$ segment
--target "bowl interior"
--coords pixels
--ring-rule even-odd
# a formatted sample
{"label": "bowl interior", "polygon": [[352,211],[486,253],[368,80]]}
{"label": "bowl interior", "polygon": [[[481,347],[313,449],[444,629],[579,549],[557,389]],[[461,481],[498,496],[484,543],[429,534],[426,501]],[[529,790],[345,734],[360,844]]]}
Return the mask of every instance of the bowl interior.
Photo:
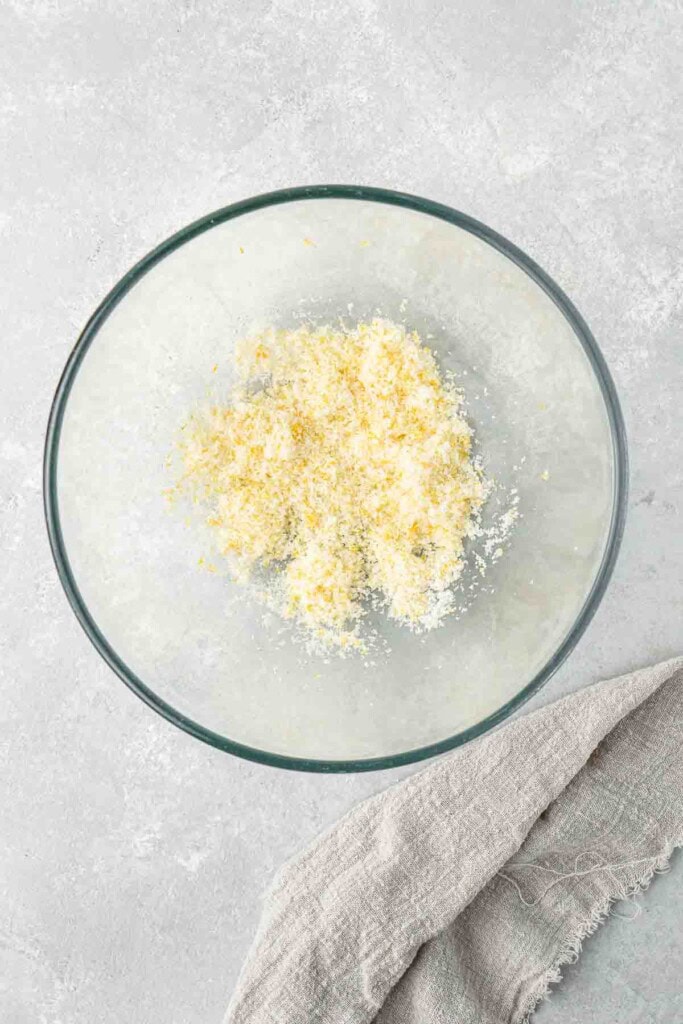
{"label": "bowl interior", "polygon": [[[605,398],[591,360],[571,323],[543,287],[509,256],[467,228],[416,209],[360,198],[328,197],[275,203],[212,224],[156,260],[94,324],[64,403],[53,494],[72,578],[105,644],[157,697],[208,731],[271,754],[325,761],[397,757],[463,733],[495,714],[537,678],[570,636],[596,582],[606,551],[617,497],[614,437]],[[168,509],[161,493],[171,482],[165,461],[186,415],[212,392],[225,398],[231,386],[231,349],[239,336],[270,325],[289,326],[301,321],[357,320],[377,313],[416,328],[433,348],[442,367],[459,375],[479,450],[501,488],[485,515],[496,516],[516,487],[521,515],[504,556],[481,576],[469,565],[461,615],[423,637],[380,623],[390,650],[341,658],[308,653],[276,615],[267,613],[221,571],[211,574],[198,569],[198,559],[211,554],[211,538]]]}

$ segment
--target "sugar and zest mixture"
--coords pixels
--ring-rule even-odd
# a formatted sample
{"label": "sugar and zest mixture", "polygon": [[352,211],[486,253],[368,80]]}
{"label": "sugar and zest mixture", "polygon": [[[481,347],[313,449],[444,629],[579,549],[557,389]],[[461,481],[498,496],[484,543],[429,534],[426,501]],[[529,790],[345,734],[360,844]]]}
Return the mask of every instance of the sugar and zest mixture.
{"label": "sugar and zest mixture", "polygon": [[473,519],[486,497],[487,484],[471,457],[471,430],[460,413],[460,400],[454,388],[442,380],[433,355],[416,333],[381,318],[348,329],[301,327],[291,330],[270,329],[237,345],[235,359],[241,382],[227,403],[193,415],[184,430],[181,450],[185,473],[182,484],[209,510],[208,522],[234,576],[247,580],[258,566],[272,569],[278,609],[329,646],[359,645],[359,628],[370,595],[381,601],[389,616],[417,629],[437,623],[444,595],[460,574],[464,539],[476,531]]}

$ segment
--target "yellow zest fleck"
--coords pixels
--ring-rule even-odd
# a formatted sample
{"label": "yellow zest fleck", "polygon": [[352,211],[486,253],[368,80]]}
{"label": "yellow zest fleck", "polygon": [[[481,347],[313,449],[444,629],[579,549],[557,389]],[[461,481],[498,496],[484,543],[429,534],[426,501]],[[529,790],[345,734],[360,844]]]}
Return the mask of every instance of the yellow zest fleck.
{"label": "yellow zest fleck", "polygon": [[303,239],[304,246],[305,245],[311,247],[311,246],[315,246],[315,242],[311,239],[307,237]]}

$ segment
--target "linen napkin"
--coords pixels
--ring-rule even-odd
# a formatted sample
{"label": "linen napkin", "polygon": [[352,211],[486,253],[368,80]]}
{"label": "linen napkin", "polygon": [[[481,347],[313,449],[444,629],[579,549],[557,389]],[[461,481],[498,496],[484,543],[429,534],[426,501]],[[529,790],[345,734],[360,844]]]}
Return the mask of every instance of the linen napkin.
{"label": "linen napkin", "polygon": [[526,1020],[551,983],[560,979],[560,967],[577,956],[581,942],[605,918],[613,901],[642,890],[683,840],[683,662],[680,658],[584,689],[505,726],[436,761],[416,775],[359,805],[282,870],[267,898],[259,933],[242,973],[224,1024],[517,1024]]}

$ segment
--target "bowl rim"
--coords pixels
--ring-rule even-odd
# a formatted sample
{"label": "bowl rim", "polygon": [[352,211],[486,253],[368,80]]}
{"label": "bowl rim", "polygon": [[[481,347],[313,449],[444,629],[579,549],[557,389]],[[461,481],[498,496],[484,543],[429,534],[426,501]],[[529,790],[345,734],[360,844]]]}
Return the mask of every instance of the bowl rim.
{"label": "bowl rim", "polygon": [[[277,190],[230,204],[187,225],[150,251],[119,280],[94,311],[78,338],[61,375],[50,410],[45,441],[43,468],[43,500],[48,536],[57,572],[71,607],[90,641],[117,676],[152,709],[181,729],[212,746],[245,759],[278,768],[321,773],[354,772],[389,769],[439,755],[486,733],[511,715],[546,683],[574,648],[590,622],[604,594],[616,561],[624,529],[628,488],[628,456],[625,426],[614,382],[591,331],[575,306],[551,277],[523,251],[487,225],[451,207],[415,195],[369,186],[347,185],[310,185]],[[260,209],[294,201],[321,199],[359,200],[402,207],[435,217],[468,231],[508,257],[541,287],[563,314],[582,345],[600,387],[609,421],[613,453],[614,495],[610,524],[603,556],[592,585],[572,627],[549,660],[515,697],[474,725],[441,741],[400,753],[370,758],[324,760],[280,754],[245,745],[211,730],[178,711],[147,686],[118,655],[99,628],[82,597],[69,562],[61,526],[58,501],[57,474],[60,436],[67,402],[81,364],[100,327],[133,285],[168,254],[207,230],[226,221]]]}

